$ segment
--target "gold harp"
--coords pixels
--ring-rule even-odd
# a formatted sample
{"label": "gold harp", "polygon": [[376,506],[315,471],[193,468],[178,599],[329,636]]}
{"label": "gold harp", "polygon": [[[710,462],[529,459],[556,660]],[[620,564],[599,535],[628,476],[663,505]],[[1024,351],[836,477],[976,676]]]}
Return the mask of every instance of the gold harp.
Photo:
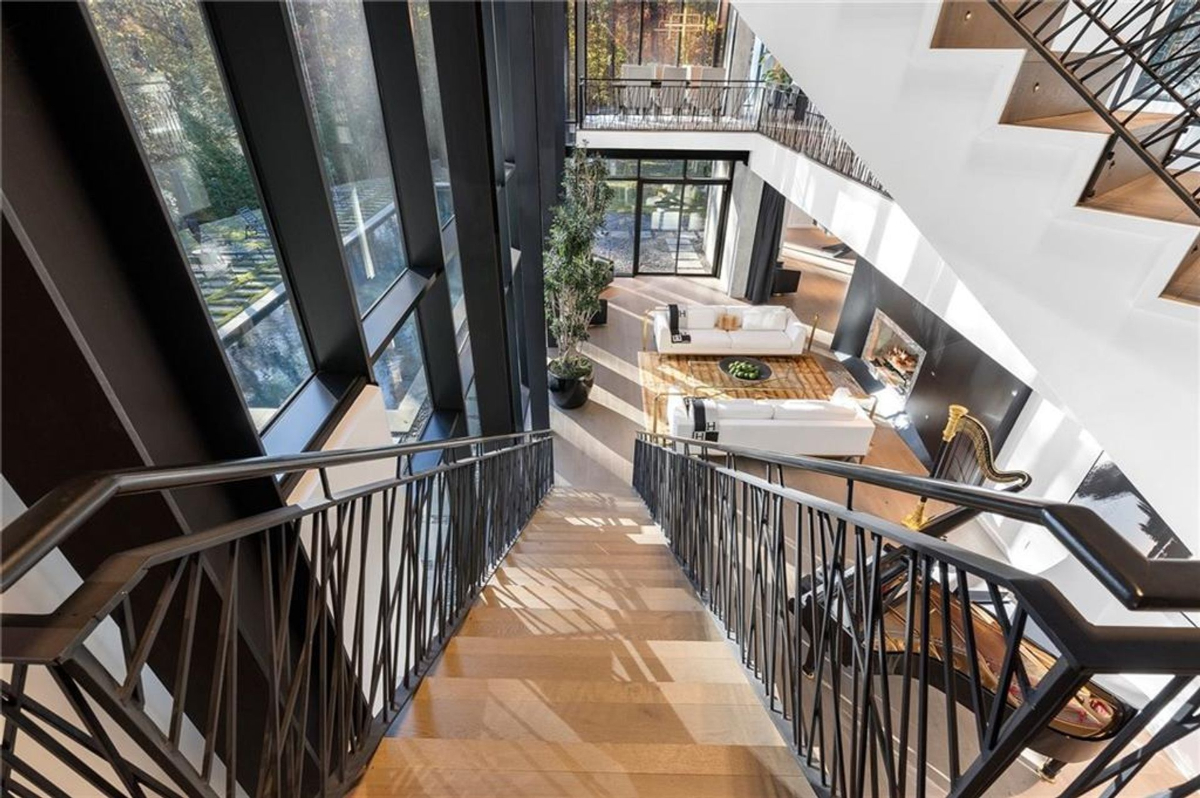
{"label": "gold harp", "polygon": [[[1004,486],[1005,491],[1018,492],[1024,490],[1033,480],[1027,472],[1014,470],[1008,471],[1000,469],[995,462],[995,453],[990,434],[980,421],[970,415],[967,407],[960,405],[950,405],[941,443],[930,476],[934,478],[974,485],[981,485],[988,482]],[[921,497],[913,511],[902,520],[905,526],[914,530],[922,530],[934,520],[926,517],[927,497]]]}

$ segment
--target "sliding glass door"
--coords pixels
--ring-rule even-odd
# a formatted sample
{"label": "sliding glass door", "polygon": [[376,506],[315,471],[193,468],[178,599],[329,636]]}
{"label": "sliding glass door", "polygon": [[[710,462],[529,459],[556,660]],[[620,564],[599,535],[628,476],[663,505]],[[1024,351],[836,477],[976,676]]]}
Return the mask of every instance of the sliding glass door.
{"label": "sliding glass door", "polygon": [[718,273],[732,166],[730,161],[667,159],[627,159],[607,159],[609,170],[608,184],[614,192],[606,213],[604,226],[597,236],[594,253],[612,260],[616,276],[661,275],[713,276]]}
{"label": "sliding glass door", "polygon": [[639,245],[636,267],[636,273],[655,274],[675,274],[678,249],[681,207],[683,188],[681,184],[647,182],[642,184]]}

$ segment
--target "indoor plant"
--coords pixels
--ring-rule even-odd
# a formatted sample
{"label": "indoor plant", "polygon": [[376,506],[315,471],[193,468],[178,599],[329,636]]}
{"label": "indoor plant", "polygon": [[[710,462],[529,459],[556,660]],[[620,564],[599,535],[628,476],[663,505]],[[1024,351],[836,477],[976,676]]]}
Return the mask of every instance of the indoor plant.
{"label": "indoor plant", "polygon": [[576,147],[565,165],[562,187],[562,199],[555,208],[544,258],[545,293],[550,330],[558,345],[558,354],[548,363],[548,384],[554,404],[567,409],[580,406],[585,402],[593,382],[593,363],[581,353],[580,347],[588,338],[588,324],[601,306],[599,295],[612,279],[611,265],[592,255],[595,233],[603,226],[605,209],[612,192],[606,182],[606,168],[603,159],[589,156],[583,145]]}

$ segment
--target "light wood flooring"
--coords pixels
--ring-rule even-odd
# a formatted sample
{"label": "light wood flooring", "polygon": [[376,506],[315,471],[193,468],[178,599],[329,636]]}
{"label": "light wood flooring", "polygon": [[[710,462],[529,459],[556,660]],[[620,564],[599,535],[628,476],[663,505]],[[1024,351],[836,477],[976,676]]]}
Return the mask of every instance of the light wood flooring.
{"label": "light wood flooring", "polygon": [[719,628],[698,601],[640,500],[627,488],[615,495],[556,487],[513,548],[401,718],[385,738],[354,796],[655,796],[689,798],[813,795],[812,791]]}

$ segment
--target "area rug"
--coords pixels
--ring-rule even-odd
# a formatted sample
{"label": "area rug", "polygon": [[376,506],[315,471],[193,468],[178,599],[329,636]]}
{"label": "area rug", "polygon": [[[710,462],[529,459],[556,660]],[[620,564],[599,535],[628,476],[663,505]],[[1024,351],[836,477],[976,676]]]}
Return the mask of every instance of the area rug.
{"label": "area rug", "polygon": [[[666,431],[666,405],[670,395],[679,395],[728,398],[829,399],[837,386],[816,357],[809,355],[781,357],[757,357],[772,369],[772,377],[762,384],[748,385],[739,383],[719,370],[720,356],[674,355],[643,351],[637,353],[646,430]],[[847,386],[857,395],[861,395],[860,389],[852,383]]]}

